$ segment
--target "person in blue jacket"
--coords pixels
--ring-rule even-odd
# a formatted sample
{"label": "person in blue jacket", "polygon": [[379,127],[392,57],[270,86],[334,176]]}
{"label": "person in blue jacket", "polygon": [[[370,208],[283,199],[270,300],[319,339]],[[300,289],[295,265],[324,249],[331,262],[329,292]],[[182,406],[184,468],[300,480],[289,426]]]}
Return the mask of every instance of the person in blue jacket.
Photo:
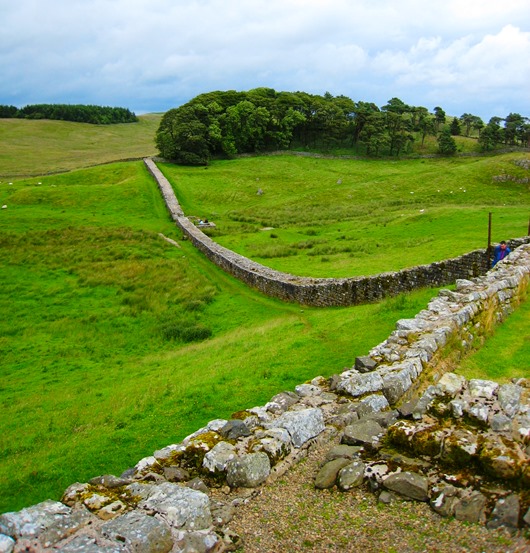
{"label": "person in blue jacket", "polygon": [[511,254],[511,250],[507,245],[505,241],[501,241],[499,245],[495,247],[494,254],[494,256],[492,266],[493,267],[501,260],[505,258],[510,252]]}

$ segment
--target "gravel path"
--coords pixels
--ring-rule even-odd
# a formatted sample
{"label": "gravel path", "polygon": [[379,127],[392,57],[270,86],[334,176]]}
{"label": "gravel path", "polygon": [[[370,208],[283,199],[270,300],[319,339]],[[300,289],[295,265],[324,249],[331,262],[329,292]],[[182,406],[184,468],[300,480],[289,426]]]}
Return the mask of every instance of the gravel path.
{"label": "gravel path", "polygon": [[237,509],[234,519],[228,527],[242,538],[240,553],[350,552],[375,553],[415,553],[419,552],[442,553],[530,553],[530,540],[520,535],[512,536],[505,530],[488,530],[484,526],[469,524],[438,516],[424,503],[404,501],[386,505],[378,504],[375,495],[364,488],[345,493],[336,490],[316,490],[312,484],[328,446],[311,451],[308,456],[273,483],[262,488],[256,496],[247,499]]}

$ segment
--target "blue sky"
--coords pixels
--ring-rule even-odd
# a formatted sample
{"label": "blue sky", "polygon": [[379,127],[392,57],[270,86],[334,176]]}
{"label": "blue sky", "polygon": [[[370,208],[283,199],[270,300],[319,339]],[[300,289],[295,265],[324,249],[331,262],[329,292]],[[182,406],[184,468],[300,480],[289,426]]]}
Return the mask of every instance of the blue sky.
{"label": "blue sky", "polygon": [[215,90],[247,90],[264,85],[280,91],[303,91],[316,94],[330,93],[383,105],[394,96],[408,104],[427,108],[442,107],[449,116],[472,112],[487,121],[493,116],[503,117],[513,112],[530,117],[530,0],[200,0],[12,0],[0,0],[2,28],[0,35],[0,104],[21,106],[34,103],[80,103],[128,107],[137,113],[163,111],[180,105],[200,93]]}

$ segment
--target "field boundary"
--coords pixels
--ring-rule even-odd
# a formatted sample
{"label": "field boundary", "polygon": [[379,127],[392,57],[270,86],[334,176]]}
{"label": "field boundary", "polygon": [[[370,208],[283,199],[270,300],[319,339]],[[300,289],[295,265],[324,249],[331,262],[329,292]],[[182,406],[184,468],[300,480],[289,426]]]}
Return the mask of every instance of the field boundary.
{"label": "field boundary", "polygon": [[[454,283],[458,279],[468,279],[486,274],[489,269],[488,257],[486,249],[478,249],[455,258],[376,275],[340,278],[317,278],[297,276],[275,270],[255,262],[218,244],[206,235],[186,217],[170,183],[151,158],[145,158],[144,163],[157,183],[172,219],[182,231],[185,237],[211,261],[228,273],[265,294],[283,300],[309,306],[324,307],[357,305],[376,301],[420,288],[445,286]],[[507,241],[512,249],[530,241],[528,236]]]}

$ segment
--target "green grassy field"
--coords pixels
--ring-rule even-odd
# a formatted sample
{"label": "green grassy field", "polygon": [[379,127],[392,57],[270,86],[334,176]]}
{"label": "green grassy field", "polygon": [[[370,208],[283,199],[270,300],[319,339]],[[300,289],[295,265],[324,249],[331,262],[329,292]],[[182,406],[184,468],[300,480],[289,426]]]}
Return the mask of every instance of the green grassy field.
{"label": "green grassy field", "polygon": [[[414,316],[437,291],[424,290],[371,305],[328,309],[305,308],[264,297],[216,268],[186,242],[169,219],[158,190],[141,162],[126,162],[76,170],[69,173],[25,178],[0,179],[0,222],[0,313],[0,406],[0,512],[19,509],[48,498],[57,499],[68,485],[105,473],[118,474],[155,450],[180,440],[213,418],[229,417],[232,412],[264,403],[273,395],[319,375],[327,376],[352,366],[355,358],[386,338],[399,318]],[[269,211],[255,201],[257,186],[264,188],[263,200],[272,196],[268,178],[278,190],[289,189],[283,222],[300,213],[292,235],[306,231],[306,239],[320,238],[310,230],[334,237],[343,219],[341,201],[318,216],[317,202],[324,177],[331,179],[328,195],[332,200],[338,178],[346,179],[343,161],[321,165],[320,161],[279,158],[256,175],[252,159],[215,163],[206,170],[163,167],[178,186],[187,179],[195,183],[196,191],[183,187],[179,197],[190,213],[215,218],[223,234],[218,239],[231,240],[228,229],[249,225],[252,229],[276,220],[283,202],[272,200]],[[66,151],[53,153],[54,136],[65,135],[70,123],[47,133],[39,135],[42,121],[21,121],[30,135],[20,141],[33,145],[31,164],[17,149],[17,160],[0,158],[0,174],[44,174],[68,158],[72,168],[87,166],[87,157]],[[94,127],[89,166],[112,159],[112,154],[93,145],[105,143],[107,127]],[[120,157],[131,157],[134,149],[148,156],[148,139],[141,147],[125,131],[117,140]],[[399,172],[400,164],[375,161],[365,166],[363,180],[369,180],[370,171]],[[206,210],[215,194],[231,204],[236,216]],[[340,257],[327,253],[326,276],[341,272]],[[362,236],[371,241],[374,203],[369,206]],[[83,125],[70,141],[87,142],[86,130]],[[410,244],[419,240],[418,227],[410,226]],[[226,171],[234,190],[225,187],[221,170]],[[159,234],[178,240],[180,247],[169,245]],[[528,316],[517,328],[528,335]],[[370,201],[367,190],[355,202]],[[516,369],[506,361],[504,376]],[[241,182],[248,188],[247,195],[234,185]],[[314,167],[320,187],[310,179]],[[454,239],[453,248],[461,247],[461,239]],[[423,193],[427,195],[430,180],[426,179]],[[455,211],[468,208],[449,203]],[[276,241],[267,230],[267,241]],[[292,174],[300,180],[295,188]],[[508,157],[503,163],[512,170]],[[419,178],[411,168],[411,179]],[[263,236],[254,229],[249,234]]]}
{"label": "green grassy field", "polygon": [[158,232],[177,240],[181,237],[168,217],[157,188],[140,161],[106,165],[59,175],[28,179],[0,184],[0,203],[9,206],[0,212],[1,292],[0,351],[2,362],[0,456],[0,512],[16,509],[50,497],[57,498],[70,483],[87,479],[101,473],[119,473],[160,447],[179,440],[213,418],[228,417],[236,410],[264,404],[274,394],[321,374],[327,376],[352,365],[356,355],[362,355],[388,335],[398,318],[415,314],[435,292],[426,291],[374,305],[343,309],[308,309],[266,298],[215,268],[186,241],[178,249],[159,237]]}
{"label": "green grassy field", "polygon": [[513,378],[530,378],[530,302],[526,299],[518,308],[504,323],[496,328],[494,334],[485,342],[484,346],[466,357],[460,365],[457,372],[463,375],[468,379],[475,378],[490,379],[502,383],[508,383]]}
{"label": "green grassy field", "polygon": [[139,122],[135,123],[110,125],[95,125],[80,123],[46,120],[0,119],[0,181],[11,177],[36,176],[70,170],[118,160],[144,157],[156,154],[154,139],[162,114],[148,114],[139,116]]}
{"label": "green grassy field", "polygon": [[507,154],[493,157],[375,161],[302,158],[288,155],[245,158],[232,161],[215,161],[207,168],[187,168],[166,164],[160,166],[172,183],[186,214],[209,218],[218,225],[210,236],[224,246],[273,268],[297,275],[319,277],[336,277],[374,274],[441,260],[487,246],[489,211],[493,214],[492,241],[526,235],[530,213],[530,193],[528,184],[492,181],[492,177],[505,173],[520,178],[529,173],[512,162],[525,154]]}

